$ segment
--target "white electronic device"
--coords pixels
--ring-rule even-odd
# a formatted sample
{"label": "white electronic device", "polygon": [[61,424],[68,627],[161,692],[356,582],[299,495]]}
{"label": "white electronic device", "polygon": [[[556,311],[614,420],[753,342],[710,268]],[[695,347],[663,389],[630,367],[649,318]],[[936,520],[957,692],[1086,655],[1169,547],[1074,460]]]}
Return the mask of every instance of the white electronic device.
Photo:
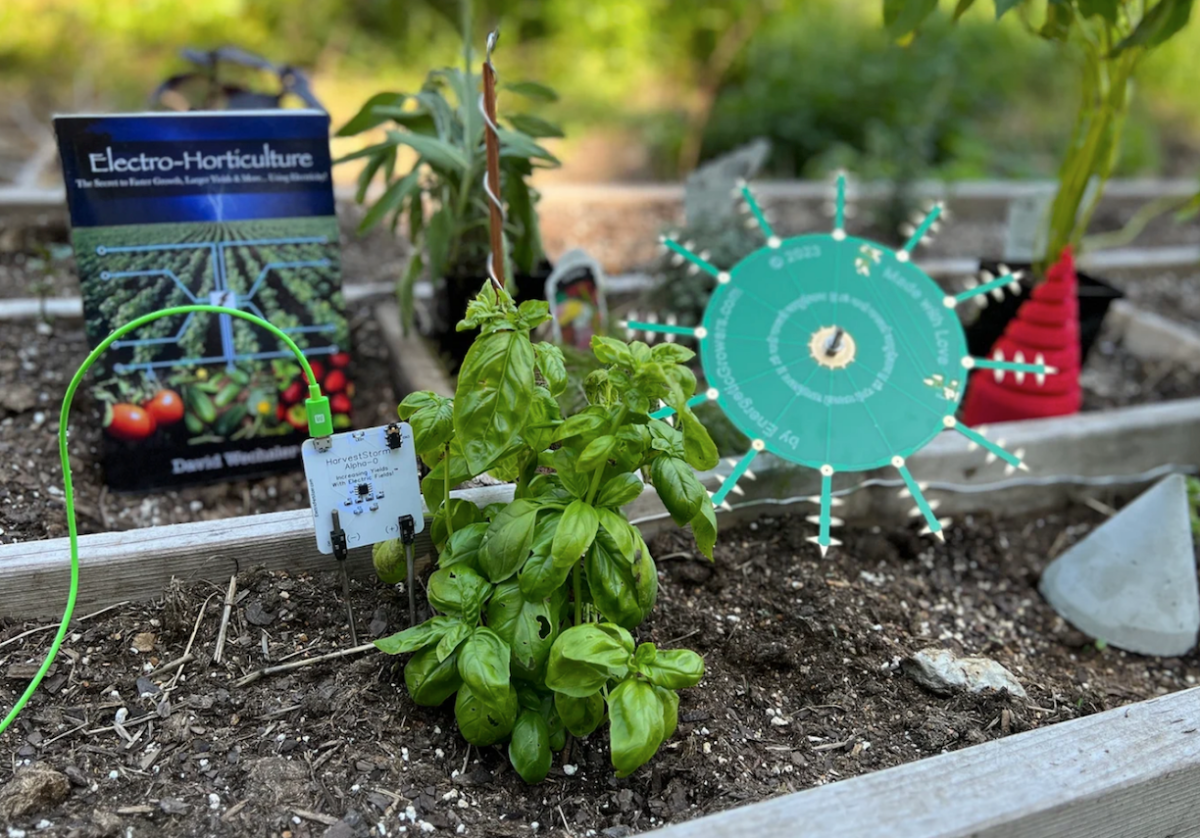
{"label": "white electronic device", "polygon": [[397,422],[383,426],[334,434],[328,437],[308,439],[302,444],[302,454],[319,551],[343,559],[347,550],[397,538],[408,543],[425,527],[417,461],[411,428],[407,423]]}

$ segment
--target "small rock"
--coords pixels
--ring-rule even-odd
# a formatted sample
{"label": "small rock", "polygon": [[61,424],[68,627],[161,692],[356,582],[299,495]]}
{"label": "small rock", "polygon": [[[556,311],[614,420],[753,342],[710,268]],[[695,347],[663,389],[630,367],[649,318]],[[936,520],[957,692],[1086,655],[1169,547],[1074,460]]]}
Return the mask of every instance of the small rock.
{"label": "small rock", "polygon": [[935,693],[946,694],[961,690],[977,693],[987,690],[1006,690],[1015,697],[1026,698],[1026,692],[1010,671],[991,659],[980,657],[958,657],[951,651],[944,649],[921,650],[901,662],[901,669],[919,685]]}
{"label": "small rock", "polygon": [[632,830],[629,826],[619,825],[604,829],[601,834],[607,838],[625,838],[633,834]]}
{"label": "small rock", "polygon": [[155,645],[155,635],[151,632],[142,632],[135,635],[132,645],[133,648],[140,653],[148,653],[154,651]]}
{"label": "small rock", "polygon": [[159,802],[159,807],[164,813],[172,815],[183,815],[187,813],[190,807],[184,802],[175,798],[162,798]]}
{"label": "small rock", "polygon": [[14,384],[0,389],[0,407],[9,412],[17,414],[30,410],[37,405],[37,398],[36,393],[30,385]]}
{"label": "small rock", "polygon": [[244,612],[247,622],[253,625],[263,627],[271,625],[275,619],[275,615],[266,611],[260,601],[256,600],[247,605]]}
{"label": "small rock", "polygon": [[351,825],[342,820],[330,825],[323,833],[322,838],[354,838],[356,831]]}
{"label": "small rock", "polygon": [[16,774],[0,791],[0,818],[10,820],[27,816],[54,807],[66,799],[70,788],[67,777],[41,763],[37,763]]}

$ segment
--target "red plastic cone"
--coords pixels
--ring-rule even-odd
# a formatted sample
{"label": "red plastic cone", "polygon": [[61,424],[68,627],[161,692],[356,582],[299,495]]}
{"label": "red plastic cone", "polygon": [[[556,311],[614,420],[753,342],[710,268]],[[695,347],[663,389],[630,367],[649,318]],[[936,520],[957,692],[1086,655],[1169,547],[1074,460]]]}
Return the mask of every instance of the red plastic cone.
{"label": "red plastic cone", "polygon": [[1077,279],[1072,251],[1068,246],[1047,273],[1046,281],[1032,291],[989,354],[990,359],[1031,363],[1042,362],[1058,371],[1039,384],[1036,375],[978,369],[971,376],[963,407],[963,421],[969,425],[1073,414],[1079,411],[1082,398],[1079,377],[1081,362],[1079,338]]}

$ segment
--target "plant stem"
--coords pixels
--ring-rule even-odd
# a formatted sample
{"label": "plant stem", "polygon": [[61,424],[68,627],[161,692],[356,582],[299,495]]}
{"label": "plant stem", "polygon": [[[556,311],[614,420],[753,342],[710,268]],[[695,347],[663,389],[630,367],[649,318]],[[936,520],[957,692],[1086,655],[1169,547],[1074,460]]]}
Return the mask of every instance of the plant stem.
{"label": "plant stem", "polygon": [[583,624],[582,591],[582,574],[581,570],[582,560],[579,560],[572,569],[572,578],[575,612],[575,617],[574,624],[577,626]]}
{"label": "plant stem", "polygon": [[451,512],[449,505],[450,499],[450,446],[448,442],[445,447],[445,453],[443,458],[444,476],[444,500],[445,520],[447,532],[447,539],[453,536],[453,528]]}

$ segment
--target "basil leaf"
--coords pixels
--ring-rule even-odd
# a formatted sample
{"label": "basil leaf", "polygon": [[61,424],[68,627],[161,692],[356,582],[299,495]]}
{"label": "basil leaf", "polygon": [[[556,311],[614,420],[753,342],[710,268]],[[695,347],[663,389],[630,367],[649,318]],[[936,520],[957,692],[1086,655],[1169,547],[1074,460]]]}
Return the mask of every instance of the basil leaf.
{"label": "basil leaf", "polygon": [[440,549],[446,542],[448,535],[448,528],[446,524],[447,515],[449,515],[453,530],[457,531],[469,525],[483,520],[482,512],[473,502],[459,498],[451,498],[448,504],[444,503],[439,506],[430,523],[430,539]]}
{"label": "basil leaf", "polygon": [[598,430],[607,425],[610,419],[604,408],[594,405],[566,419],[559,428],[554,438],[555,441],[561,441],[577,435],[590,433]]}
{"label": "basil leaf", "polygon": [[634,573],[628,563],[615,557],[603,539],[597,539],[592,545],[585,560],[585,571],[590,593],[595,606],[606,619],[628,629],[636,627],[644,619],[645,613],[639,601]]}
{"label": "basil leaf", "polygon": [[510,669],[514,677],[533,681],[548,657],[559,630],[559,609],[556,604],[541,598],[531,601],[525,599],[516,580],[512,580],[497,587],[488,603],[487,624],[511,649]]}
{"label": "basil leaf", "polygon": [[535,553],[526,562],[518,574],[518,582],[522,595],[529,600],[534,601],[545,598],[565,583],[575,563],[557,563],[549,553]]}
{"label": "basil leaf", "polygon": [[677,343],[664,343],[654,345],[650,351],[651,358],[655,361],[661,363],[668,363],[681,364],[689,362],[694,358],[696,353],[692,350]]}
{"label": "basil leaf", "polygon": [[610,737],[612,762],[618,777],[628,776],[652,757],[662,743],[664,736],[664,712],[661,700],[651,684],[637,679],[629,679],[621,682],[609,696]]}
{"label": "basil leaf", "polygon": [[633,366],[633,359],[628,345],[619,340],[600,335],[593,335],[591,339],[591,347],[596,358],[602,363],[629,367]]}
{"label": "basil leaf", "polygon": [[443,635],[435,649],[436,657],[440,663],[457,651],[462,644],[472,633],[472,627],[457,619]]}
{"label": "basil leaf", "polygon": [[638,668],[654,685],[672,690],[677,690],[695,686],[703,677],[705,669],[702,656],[690,650],[680,649],[678,650],[659,650],[653,661],[641,664]]}
{"label": "basil leaf", "polygon": [[485,471],[523,430],[528,414],[527,407],[533,396],[534,382],[534,351],[525,333],[512,331],[497,331],[477,338],[468,351],[460,370],[454,403],[454,430],[470,469],[477,474]]}
{"label": "basil leaf", "polygon": [[511,733],[518,711],[517,691],[510,685],[506,699],[498,706],[492,706],[480,699],[465,683],[459,688],[455,704],[455,715],[462,737],[471,744],[481,747],[487,747],[502,740]]}
{"label": "basil leaf", "polygon": [[663,741],[667,740],[674,735],[678,725],[678,713],[679,697],[674,691],[655,686],[655,691],[663,705]]}
{"label": "basil leaf", "polygon": [[462,680],[485,705],[492,708],[502,708],[507,699],[510,688],[510,647],[490,628],[479,627],[475,629],[458,652],[458,671]]}
{"label": "basil leaf", "polygon": [[547,687],[555,691],[572,697],[584,698],[597,693],[610,678],[607,668],[564,657],[560,645],[563,635],[560,635],[559,640],[553,645],[548,659],[545,682]]}
{"label": "basil leaf", "polygon": [[718,450],[707,430],[685,403],[676,405],[677,415],[680,422],[683,436],[684,459],[693,468],[701,471],[715,468],[719,461]]}
{"label": "basil leaf", "polygon": [[588,548],[594,539],[599,525],[598,515],[594,508],[582,500],[576,500],[567,506],[559,523],[551,545],[551,554],[556,562],[569,564],[579,559]]}
{"label": "basil leaf", "polygon": [[529,555],[535,535],[539,506],[529,499],[520,499],[512,502],[492,520],[479,555],[480,565],[486,576],[494,582],[499,582],[509,578],[518,571]]}
{"label": "basil leaf", "polygon": [[446,568],[454,566],[465,566],[477,572],[480,570],[478,554],[489,526],[488,522],[476,522],[455,530],[438,556],[438,568]]}
{"label": "basil leaf", "polygon": [[457,652],[439,662],[435,648],[425,648],[410,659],[404,670],[405,683],[415,703],[422,706],[439,706],[463,684],[458,672]]}
{"label": "basil leaf", "polygon": [[453,623],[460,623],[455,618],[439,615],[388,637],[375,640],[374,645],[384,653],[393,655],[413,652],[437,643]]}
{"label": "basil leaf", "polygon": [[559,347],[551,343],[543,341],[534,345],[535,356],[538,370],[540,371],[550,393],[556,397],[566,390],[568,382],[563,353]]}
{"label": "basil leaf", "polygon": [[546,720],[539,712],[531,710],[521,710],[512,731],[512,737],[508,750],[510,761],[518,773],[527,784],[540,783],[548,775],[552,761],[552,756],[550,748],[550,732]]}
{"label": "basil leaf", "polygon": [[567,659],[588,663],[606,669],[615,678],[623,678],[627,672],[634,650],[633,640],[628,631],[616,625],[601,623],[586,623],[564,631],[555,645]]}
{"label": "basil leaf", "polygon": [[635,551],[631,569],[636,600],[644,618],[653,608],[657,600],[658,586],[657,569],[645,541],[638,535],[639,548]]}
{"label": "basil leaf", "polygon": [[408,419],[412,428],[416,453],[421,457],[439,451],[450,439],[454,433],[453,422],[453,399],[430,394],[433,400],[411,414]]}
{"label": "basil leaf", "polygon": [[693,534],[697,547],[709,560],[713,562],[713,553],[717,536],[717,525],[715,509],[711,503],[702,503],[696,516],[692,519],[691,523]]}
{"label": "basil leaf", "polygon": [[616,437],[612,435],[603,435],[591,441],[579,455],[577,467],[582,471],[592,472],[606,464],[609,456],[616,444]]}
{"label": "basil leaf", "polygon": [[579,737],[586,737],[596,730],[605,719],[605,704],[601,695],[597,693],[581,698],[574,697],[561,693],[555,693],[554,702],[557,712],[567,730],[573,735]]}
{"label": "basil leaf", "polygon": [[428,598],[431,605],[444,614],[458,617],[471,626],[478,622],[480,610],[492,588],[488,581],[465,564],[436,570],[430,577],[428,587]]}
{"label": "basil leaf", "polygon": [[603,534],[612,539],[613,545],[618,553],[628,561],[631,561],[638,544],[636,538],[636,530],[620,512],[602,508],[597,511]]}
{"label": "basil leaf", "polygon": [[675,522],[681,526],[691,521],[699,512],[701,503],[710,502],[707,493],[689,465],[684,460],[671,456],[661,455],[653,460],[651,467],[651,480],[661,500]]}
{"label": "basil leaf", "polygon": [[623,473],[610,478],[604,482],[596,501],[597,507],[607,507],[618,508],[639,498],[645,486],[636,474],[630,473]]}

